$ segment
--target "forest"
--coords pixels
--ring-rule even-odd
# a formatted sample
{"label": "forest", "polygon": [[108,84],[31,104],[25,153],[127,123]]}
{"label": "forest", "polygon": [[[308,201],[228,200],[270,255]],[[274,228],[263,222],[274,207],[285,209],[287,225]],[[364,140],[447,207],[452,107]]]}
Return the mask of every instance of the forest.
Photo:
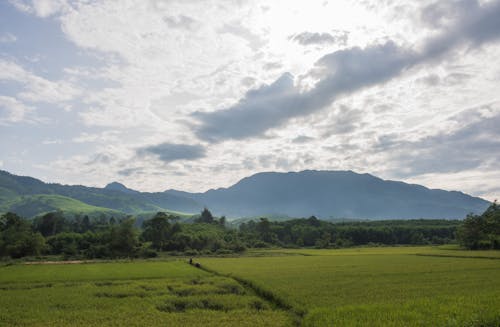
{"label": "forest", "polygon": [[119,219],[103,216],[91,219],[87,215],[68,218],[60,211],[50,212],[29,221],[13,213],[5,213],[0,218],[0,257],[20,258],[53,255],[60,256],[65,259],[74,258],[114,258],[155,257],[162,252],[167,252],[172,255],[198,255],[239,253],[251,248],[281,247],[286,248],[308,247],[313,248],[340,248],[364,245],[416,245],[458,243],[466,249],[500,249],[500,209],[496,201],[481,215],[469,215],[463,220],[399,220],[343,222],[337,223],[320,220],[313,216],[306,218],[283,221],[272,221],[264,217],[241,224],[236,228],[226,221],[226,217],[216,217],[206,208],[198,215],[188,220],[163,212],[159,212],[149,219],[143,220],[138,228],[133,216]]}

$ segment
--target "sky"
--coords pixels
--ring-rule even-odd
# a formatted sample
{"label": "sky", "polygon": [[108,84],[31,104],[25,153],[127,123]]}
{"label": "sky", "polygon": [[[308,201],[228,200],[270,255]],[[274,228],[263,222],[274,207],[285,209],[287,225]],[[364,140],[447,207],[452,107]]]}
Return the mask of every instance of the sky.
{"label": "sky", "polygon": [[500,193],[500,0],[416,1],[380,0],[282,1],[102,0],[0,0],[0,169],[52,182],[102,187],[115,180],[140,191],[162,191],[168,189],[201,192],[211,188],[226,187],[247,176],[263,171],[346,170],[448,190],[457,190],[493,201]]}

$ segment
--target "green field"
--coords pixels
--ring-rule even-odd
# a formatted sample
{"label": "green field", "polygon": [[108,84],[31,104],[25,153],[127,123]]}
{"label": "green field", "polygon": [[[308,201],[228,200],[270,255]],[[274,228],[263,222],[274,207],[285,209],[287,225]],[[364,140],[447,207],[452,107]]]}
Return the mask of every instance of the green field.
{"label": "green field", "polygon": [[[252,282],[259,288],[270,290],[278,297],[289,303],[295,310],[304,312],[303,326],[500,326],[500,260],[488,257],[500,257],[500,251],[460,251],[453,248],[407,247],[382,248],[358,248],[338,250],[274,250],[266,251],[273,256],[265,257],[265,252],[255,253],[259,257],[233,258],[208,258],[200,261],[207,266],[219,272]],[[470,258],[481,255],[486,258]]]}
{"label": "green field", "polygon": [[292,322],[288,312],[275,309],[272,304],[258,297],[249,289],[243,287],[232,279],[213,275],[193,267],[182,261],[152,262],[139,261],[132,263],[102,263],[55,265],[21,265],[5,266],[0,268],[0,325],[5,326],[210,326],[289,326]]}
{"label": "green field", "polygon": [[24,265],[20,264],[0,266],[0,325],[13,326],[104,326],[291,326],[299,324],[306,326],[500,326],[500,251],[461,251],[454,247],[378,247],[334,250],[284,249],[251,251],[246,256],[222,258],[196,258],[207,271],[188,265],[184,260],[67,264]]}

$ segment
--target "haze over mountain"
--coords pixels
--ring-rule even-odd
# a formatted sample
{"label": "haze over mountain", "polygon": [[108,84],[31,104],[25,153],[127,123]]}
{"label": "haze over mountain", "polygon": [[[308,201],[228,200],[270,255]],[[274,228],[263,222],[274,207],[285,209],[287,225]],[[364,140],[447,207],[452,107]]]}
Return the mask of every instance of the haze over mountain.
{"label": "haze over mountain", "polygon": [[[191,193],[175,190],[153,193],[141,192],[130,189],[121,183],[113,182],[102,188],[88,187],[77,185],[48,184],[34,178],[17,176],[0,170],[0,211],[12,210],[30,216],[57,209],[57,204],[62,205],[65,210],[73,211],[112,210],[126,214],[137,214],[149,211],[173,210],[197,214],[205,205],[217,215],[225,215],[229,218],[272,215],[280,215],[294,217],[307,217],[313,215],[322,218],[400,219],[421,218],[463,218],[469,213],[480,213],[489,205],[488,201],[459,192],[429,189],[423,186],[383,180],[369,174],[360,174],[350,171],[317,171],[307,170],[300,172],[279,173],[273,172],[259,173],[243,179],[231,187],[212,190],[202,193]],[[57,196],[57,201],[47,196],[41,198],[39,194]]]}
{"label": "haze over mountain", "polygon": [[168,194],[189,197],[209,207],[217,214],[225,214],[231,217],[238,216],[253,216],[269,214],[278,214],[299,217],[314,215],[324,218],[330,217],[382,219],[411,218],[462,218],[470,212],[480,213],[488,206],[489,202],[463,193],[429,189],[419,185],[393,181],[386,181],[369,174],[358,174],[351,171],[315,171],[308,170],[300,172],[279,173],[271,172],[259,173],[243,179],[231,187],[208,191],[204,193],[191,193],[168,190]]}
{"label": "haze over mountain", "polygon": [[[66,185],[46,183],[34,178],[13,175],[5,171],[0,171],[0,211],[13,211],[21,215],[32,216],[53,210],[61,209],[72,212],[81,212],[81,204],[93,206],[96,212],[108,214],[109,208],[116,211],[113,213],[134,214],[149,211],[158,211],[171,210],[187,212],[196,212],[200,210],[201,206],[191,199],[164,193],[154,193],[140,192],[128,189],[120,183],[110,183],[104,188],[89,187],[78,185]],[[79,201],[79,205],[75,207],[75,202],[63,201],[52,201],[59,196]],[[43,198],[43,202],[36,197],[41,194],[53,196]]]}

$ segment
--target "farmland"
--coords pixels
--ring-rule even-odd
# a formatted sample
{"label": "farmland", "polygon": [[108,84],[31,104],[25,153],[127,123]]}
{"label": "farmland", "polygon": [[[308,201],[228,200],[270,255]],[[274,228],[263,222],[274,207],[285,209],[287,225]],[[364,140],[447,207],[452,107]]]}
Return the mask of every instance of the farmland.
{"label": "farmland", "polygon": [[[258,287],[269,290],[298,310],[304,312],[303,322],[304,326],[368,326],[473,326],[477,325],[496,326],[500,323],[500,259],[466,258],[475,252],[447,248],[415,247],[395,247],[391,248],[360,248],[340,250],[272,250],[273,257],[203,259],[203,263],[219,272],[250,281]],[[483,251],[479,255],[495,257],[499,255],[498,251]]]}
{"label": "farmland", "polygon": [[232,279],[213,275],[188,265],[183,261],[149,262],[142,261],[131,263],[101,263],[62,265],[23,265],[5,266],[0,269],[0,325],[15,326],[163,326],[270,326],[288,326],[291,322],[289,314],[281,310],[275,310],[272,305],[254,295],[251,290],[244,288]]}
{"label": "farmland", "polygon": [[253,250],[244,256],[230,257],[202,257],[197,259],[204,269],[198,269],[179,259],[146,260],[56,265],[4,265],[0,268],[0,325],[27,326],[67,325],[78,326],[124,325],[214,326],[291,326],[297,324],[308,326],[497,326],[500,322],[500,251],[463,251],[453,247],[423,247],[390,247],[356,248],[335,250],[293,249]]}

